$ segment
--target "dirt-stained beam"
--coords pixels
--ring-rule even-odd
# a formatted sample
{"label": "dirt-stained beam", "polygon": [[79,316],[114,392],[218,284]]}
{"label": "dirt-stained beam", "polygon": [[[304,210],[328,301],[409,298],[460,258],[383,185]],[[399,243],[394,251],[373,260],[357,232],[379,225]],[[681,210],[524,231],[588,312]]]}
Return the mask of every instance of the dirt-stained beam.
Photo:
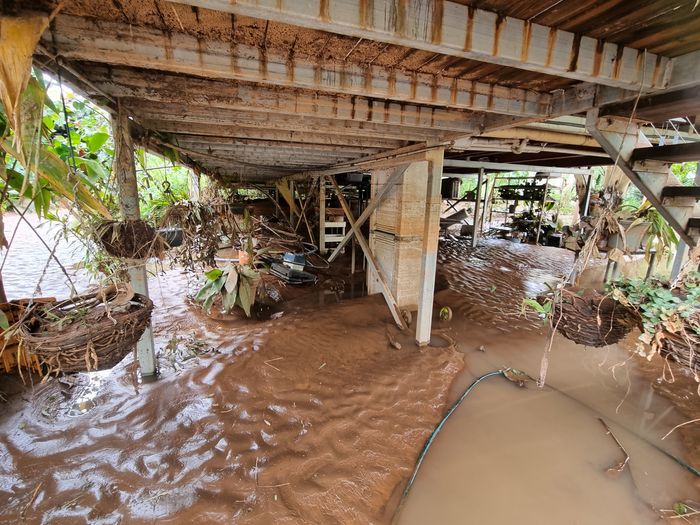
{"label": "dirt-stained beam", "polygon": [[351,95],[359,95],[415,104],[426,104],[519,116],[546,117],[552,97],[545,93],[429,74],[410,72],[375,65],[361,66],[348,63],[340,64],[325,64],[292,57],[254,46],[217,41],[205,41],[183,33],[167,33],[147,27],[90,19],[59,14],[50,29],[44,33],[42,43],[48,49],[66,59],[159,70],[210,78],[238,80]]}
{"label": "dirt-stained beam", "polygon": [[632,89],[660,89],[698,80],[697,68],[686,67],[697,60],[670,59],[640,50],[511,17],[502,16],[494,11],[479,9],[448,0],[312,0],[301,2],[294,0],[261,1],[254,0],[175,0],[175,2],[350,36],[400,45],[432,52],[611,86]]}

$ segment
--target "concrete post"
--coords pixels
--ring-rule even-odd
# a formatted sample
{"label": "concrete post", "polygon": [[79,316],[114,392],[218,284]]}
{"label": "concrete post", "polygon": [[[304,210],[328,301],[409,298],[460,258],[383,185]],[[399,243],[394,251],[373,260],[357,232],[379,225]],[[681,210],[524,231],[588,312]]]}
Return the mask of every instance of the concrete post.
{"label": "concrete post", "polygon": [[[442,175],[444,150],[440,149],[428,152],[428,175],[425,208],[421,273],[420,277],[421,285],[419,299],[416,330],[416,341],[419,346],[424,346],[430,343],[435,280],[439,235],[439,228],[441,201],[441,179]],[[475,236],[476,234],[476,219],[475,221]]]}
{"label": "concrete post", "polygon": [[[115,144],[114,169],[118,187],[120,209],[124,220],[138,220],[140,216],[137,181],[135,171],[133,142],[129,132],[129,121],[127,113],[119,106],[117,115],[113,121],[113,133]],[[156,372],[156,363],[152,331],[149,325],[137,344],[137,357],[142,377],[154,376]],[[131,260],[128,271],[134,292],[149,296],[145,260]]]}

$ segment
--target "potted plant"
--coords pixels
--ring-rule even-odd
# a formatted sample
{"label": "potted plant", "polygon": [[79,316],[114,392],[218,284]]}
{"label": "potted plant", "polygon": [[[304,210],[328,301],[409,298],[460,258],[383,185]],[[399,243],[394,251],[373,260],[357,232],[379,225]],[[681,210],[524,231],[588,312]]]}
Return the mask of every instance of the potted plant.
{"label": "potted plant", "polygon": [[699,368],[695,353],[700,347],[700,272],[689,272],[676,282],[666,286],[658,280],[645,281],[624,279],[613,283],[609,286],[611,297],[621,304],[636,311],[640,321],[641,332],[637,344],[637,352],[648,359],[657,354],[666,353],[679,362],[693,369]]}
{"label": "potted plant", "polygon": [[227,313],[232,312],[236,306],[240,307],[247,317],[251,317],[251,309],[255,302],[256,292],[260,279],[260,273],[249,265],[235,264],[229,264],[224,269],[214,268],[205,273],[207,281],[195,296],[195,300],[202,303],[202,307],[209,312],[216,299],[220,298],[223,310]]}

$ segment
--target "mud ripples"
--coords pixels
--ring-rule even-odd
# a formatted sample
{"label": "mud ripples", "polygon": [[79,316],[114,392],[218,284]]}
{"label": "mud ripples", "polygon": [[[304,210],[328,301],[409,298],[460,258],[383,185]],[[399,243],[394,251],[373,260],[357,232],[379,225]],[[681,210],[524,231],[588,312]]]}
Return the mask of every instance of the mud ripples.
{"label": "mud ripples", "polygon": [[437,303],[453,305],[455,315],[483,325],[492,325],[505,333],[516,329],[534,329],[542,326],[538,318],[530,312],[522,313],[522,300],[526,297],[531,297],[547,289],[546,283],[554,283],[571,269],[573,262],[573,254],[562,249],[533,246],[500,240],[485,240],[473,249],[466,240],[446,240],[441,243],[438,259],[438,279],[448,282],[448,289],[440,291],[436,297]]}
{"label": "mud ripples", "polygon": [[125,362],[116,369],[85,415],[69,418],[60,409],[42,417],[42,406],[53,396],[62,396],[56,382],[39,388],[31,403],[19,399],[0,418],[0,500],[0,523],[16,523],[23,511],[28,523],[291,523],[373,523],[386,521],[392,510],[386,508],[392,494],[403,484],[426,438],[443,411],[450,384],[463,366],[463,356],[451,349],[389,348],[385,334],[388,315],[380,297],[370,297],[302,314],[293,313],[265,323],[245,321],[221,324],[193,311],[176,291],[184,285],[182,274],[171,272],[152,288],[161,313],[153,323],[159,348],[175,333],[194,334],[222,352],[176,374],[168,372],[157,383],[141,385],[136,394]]}

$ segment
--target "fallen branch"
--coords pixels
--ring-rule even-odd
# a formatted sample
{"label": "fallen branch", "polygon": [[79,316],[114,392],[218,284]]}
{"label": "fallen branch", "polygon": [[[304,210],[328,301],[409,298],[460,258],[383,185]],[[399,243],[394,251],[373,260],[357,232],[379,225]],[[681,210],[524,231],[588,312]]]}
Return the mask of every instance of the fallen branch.
{"label": "fallen branch", "polygon": [[624,455],[624,459],[618,463],[605,470],[609,474],[616,475],[623,472],[628,463],[630,459],[629,455],[621,443],[613,433],[607,424],[602,418],[598,418],[598,419],[606,430],[606,433],[610,435]]}

